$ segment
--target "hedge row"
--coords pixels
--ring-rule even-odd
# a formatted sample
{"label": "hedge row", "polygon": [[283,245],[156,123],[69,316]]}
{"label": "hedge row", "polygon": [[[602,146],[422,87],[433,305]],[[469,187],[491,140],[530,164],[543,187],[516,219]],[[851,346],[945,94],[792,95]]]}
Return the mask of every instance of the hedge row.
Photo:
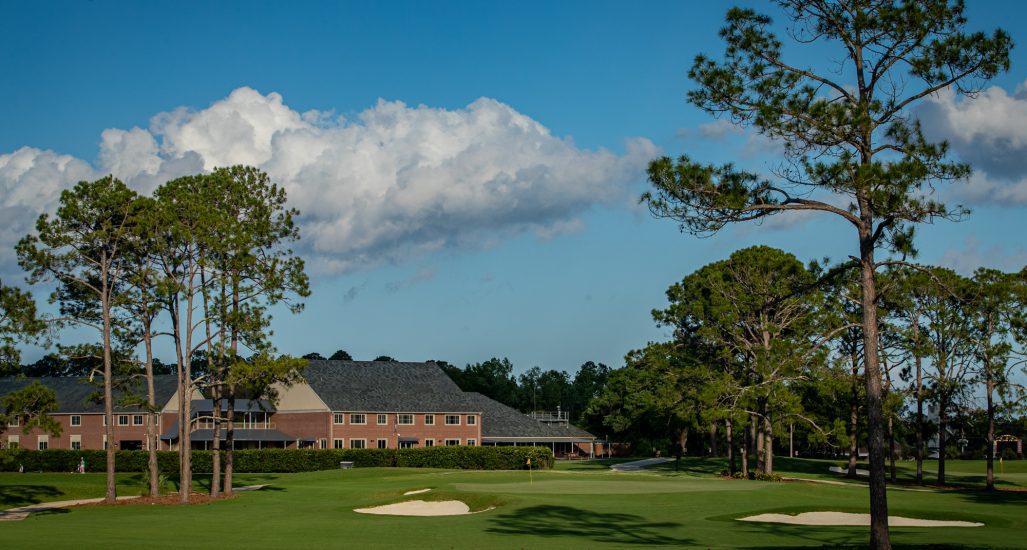
{"label": "hedge row", "polygon": [[[342,461],[353,462],[355,467],[401,467],[490,470],[526,469],[529,457],[532,469],[551,469],[554,457],[550,449],[543,447],[485,447],[439,446],[427,448],[405,449],[345,449],[305,450],[283,449],[237,450],[234,454],[234,471],[240,473],[285,473],[336,469]],[[106,452],[101,450],[46,450],[10,449],[0,451],[0,471],[17,471],[20,465],[25,471],[66,472],[75,471],[84,457],[89,472],[106,471]],[[148,456],[147,451],[116,451],[116,470],[123,472],[142,472],[147,470]],[[159,469],[163,472],[177,472],[179,468],[178,451],[161,451],[157,453]],[[199,473],[212,471],[211,451],[193,450],[192,455],[192,470]]]}

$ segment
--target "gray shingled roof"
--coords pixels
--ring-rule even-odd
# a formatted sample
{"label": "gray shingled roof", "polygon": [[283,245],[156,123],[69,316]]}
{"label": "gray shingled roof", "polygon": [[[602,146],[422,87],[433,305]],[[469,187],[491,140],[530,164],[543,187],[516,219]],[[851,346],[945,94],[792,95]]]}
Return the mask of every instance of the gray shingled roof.
{"label": "gray shingled roof", "polygon": [[480,412],[452,380],[434,363],[347,361],[311,360],[304,374],[308,383],[333,411],[362,412]]}
{"label": "gray shingled roof", "polygon": [[595,439],[593,435],[573,425],[540,422],[514,409],[476,392],[468,392],[464,394],[482,413],[482,441],[506,441],[530,439],[537,441],[547,441],[583,440],[588,441]]}
{"label": "gray shingled roof", "polygon": [[[102,400],[94,401],[89,398],[103,389],[98,383],[90,383],[87,377],[61,377],[19,378],[7,377],[0,379],[0,396],[22,389],[36,380],[55,392],[58,402],[58,413],[81,413],[88,414],[105,412]],[[164,406],[173,395],[177,387],[176,375],[162,375],[154,377],[155,394],[158,406]],[[117,389],[114,393],[114,410],[118,412],[143,412],[139,406],[119,406],[118,403],[126,393]],[[137,384],[132,386],[132,392],[145,397],[145,380],[140,378]]]}

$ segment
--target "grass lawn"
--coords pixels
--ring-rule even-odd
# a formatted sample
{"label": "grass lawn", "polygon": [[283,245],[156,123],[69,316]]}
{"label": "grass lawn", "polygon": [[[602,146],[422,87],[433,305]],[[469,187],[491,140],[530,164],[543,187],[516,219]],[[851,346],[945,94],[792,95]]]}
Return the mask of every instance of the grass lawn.
{"label": "grass lawn", "polygon": [[[616,548],[650,546],[681,547],[775,547],[864,545],[868,535],[865,528],[811,527],[736,522],[735,518],[758,513],[827,510],[866,512],[867,493],[864,486],[722,480],[708,475],[715,461],[685,459],[683,472],[612,473],[603,462],[567,464],[546,473],[492,472],[406,469],[356,469],[294,474],[238,475],[238,484],[271,483],[266,490],[241,494],[233,500],[190,506],[135,506],[87,507],[34,515],[23,521],[0,523],[0,538],[5,548],[107,548],[127,545],[163,548],[319,547],[334,548],[417,547],[446,548]],[[892,541],[903,546],[1023,547],[1027,542],[1027,493],[1006,492],[994,495],[973,491],[892,491],[888,494],[892,514],[926,518],[983,521],[986,528],[894,528]],[[62,474],[0,474],[0,495],[61,493],[47,500],[102,494],[102,476]],[[473,510],[496,507],[477,514],[436,518],[375,516],[354,513],[352,509],[414,498],[465,500]],[[129,475],[121,479],[124,494],[138,494],[145,479]],[[404,491],[432,487],[432,492],[403,498]],[[79,485],[95,479],[94,494]]]}

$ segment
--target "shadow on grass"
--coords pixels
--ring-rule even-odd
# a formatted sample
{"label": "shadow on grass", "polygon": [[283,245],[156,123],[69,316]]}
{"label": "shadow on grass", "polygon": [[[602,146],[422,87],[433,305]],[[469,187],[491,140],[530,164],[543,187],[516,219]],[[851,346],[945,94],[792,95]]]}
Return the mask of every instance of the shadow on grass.
{"label": "shadow on grass", "polygon": [[42,502],[55,500],[60,496],[64,494],[54,486],[46,485],[2,485],[0,488],[0,509],[24,506]]}
{"label": "shadow on grass", "polygon": [[975,503],[982,504],[1004,505],[1008,504],[1017,505],[1027,505],[1027,491],[992,491],[976,490],[974,491],[958,491],[962,499]]}
{"label": "shadow on grass", "polygon": [[521,509],[492,518],[493,526],[486,530],[491,533],[518,536],[540,536],[550,538],[568,538],[568,544],[578,546],[582,540],[587,539],[599,542],[625,546],[632,545],[683,546],[695,545],[695,540],[673,536],[670,532],[682,525],[674,522],[652,522],[641,516],[621,513],[601,513],[564,506],[543,505]]}

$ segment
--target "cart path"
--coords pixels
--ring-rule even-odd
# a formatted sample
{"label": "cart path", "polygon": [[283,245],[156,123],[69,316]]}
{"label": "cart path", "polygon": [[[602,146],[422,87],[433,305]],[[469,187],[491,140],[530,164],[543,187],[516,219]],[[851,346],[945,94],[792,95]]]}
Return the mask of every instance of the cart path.
{"label": "cart path", "polygon": [[616,464],[611,466],[611,470],[622,472],[631,471],[637,471],[646,467],[674,460],[673,458],[667,457],[663,457],[661,458],[652,458],[635,461]]}
{"label": "cart path", "polygon": [[[104,501],[105,497],[80,499],[46,502],[4,510],[0,510],[0,522],[5,521],[17,521],[25,519],[28,515],[32,513],[48,511],[81,505],[98,503]],[[250,486],[238,487],[234,488],[234,492],[242,492],[260,490],[268,485],[252,485]],[[140,498],[139,496],[122,496],[117,498],[118,501]]]}

